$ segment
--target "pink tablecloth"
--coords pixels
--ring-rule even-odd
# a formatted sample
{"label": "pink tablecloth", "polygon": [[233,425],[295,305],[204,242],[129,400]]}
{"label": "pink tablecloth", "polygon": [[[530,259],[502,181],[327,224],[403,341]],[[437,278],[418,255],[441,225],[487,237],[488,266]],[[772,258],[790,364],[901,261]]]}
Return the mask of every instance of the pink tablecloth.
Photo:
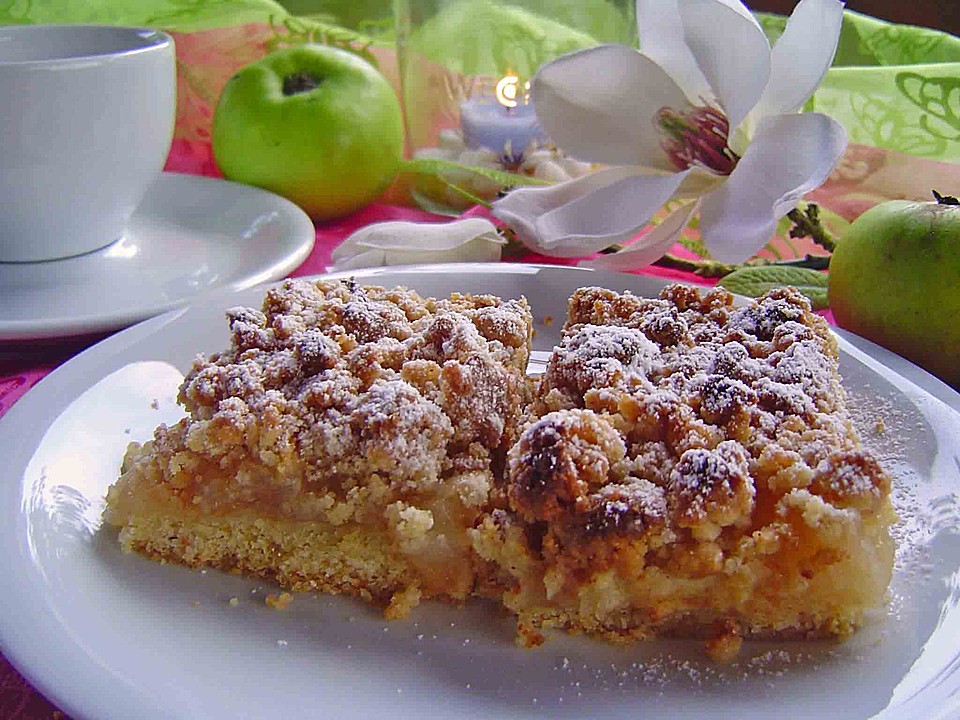
{"label": "pink tablecloth", "polygon": [[[22,345],[6,348],[0,342],[0,417],[34,385],[55,368],[102,337],[90,337],[77,340],[44,343],[25,350]],[[371,223],[399,219],[441,223],[445,218],[407,207],[381,204],[374,204],[346,218],[317,226],[317,242],[311,255],[291,276],[301,276],[321,273],[328,266],[331,252],[346,237],[358,228]],[[0,655],[0,720],[33,720],[65,717],[56,708],[31,687],[4,658]],[[217,170],[209,156],[207,148],[176,142],[167,165],[167,171],[218,176]],[[690,282],[708,282],[689,273],[651,267],[645,273]],[[547,258],[531,255],[516,260],[532,262],[552,262]]]}

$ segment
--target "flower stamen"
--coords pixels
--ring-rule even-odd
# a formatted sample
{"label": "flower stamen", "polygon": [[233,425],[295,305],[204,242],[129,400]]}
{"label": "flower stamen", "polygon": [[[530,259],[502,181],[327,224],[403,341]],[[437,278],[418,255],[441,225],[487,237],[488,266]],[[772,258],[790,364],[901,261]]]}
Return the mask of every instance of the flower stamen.
{"label": "flower stamen", "polygon": [[729,122],[723,112],[708,105],[704,105],[681,111],[668,107],[661,108],[654,116],[655,125],[665,137],[661,145],[675,167],[680,171],[695,166],[702,167],[718,175],[729,175],[736,166],[740,158],[728,145],[729,133]]}

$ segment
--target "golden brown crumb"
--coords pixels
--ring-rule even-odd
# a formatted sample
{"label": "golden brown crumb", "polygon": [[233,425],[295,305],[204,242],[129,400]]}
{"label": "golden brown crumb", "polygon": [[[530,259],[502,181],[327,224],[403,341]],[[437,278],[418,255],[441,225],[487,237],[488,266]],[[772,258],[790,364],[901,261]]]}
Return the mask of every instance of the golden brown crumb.
{"label": "golden brown crumb", "polygon": [[531,426],[512,449],[508,461],[511,480],[508,491],[512,507],[530,521],[549,520],[559,517],[569,508],[576,508],[595,487],[606,483],[610,470],[624,457],[625,447],[617,431],[601,417],[590,411],[569,410],[546,415]]}
{"label": "golden brown crumb", "polygon": [[517,645],[526,648],[533,648],[538,647],[546,641],[544,634],[534,627],[528,625],[522,621],[518,621],[517,634],[515,640]]}
{"label": "golden brown crumb", "polygon": [[421,593],[419,587],[411,586],[403,590],[394,594],[391,599],[385,611],[385,618],[389,620],[401,619],[408,616],[412,610],[420,603]]}
{"label": "golden brown crumb", "polygon": [[736,626],[731,624],[721,628],[719,633],[705,641],[705,652],[714,662],[725,663],[732,661],[738,655],[742,645],[743,640],[737,630]]}
{"label": "golden brown crumb", "polygon": [[265,598],[265,604],[269,607],[276,610],[283,610],[287,608],[293,600],[293,595],[287,592],[282,592],[278,594],[268,594]]}

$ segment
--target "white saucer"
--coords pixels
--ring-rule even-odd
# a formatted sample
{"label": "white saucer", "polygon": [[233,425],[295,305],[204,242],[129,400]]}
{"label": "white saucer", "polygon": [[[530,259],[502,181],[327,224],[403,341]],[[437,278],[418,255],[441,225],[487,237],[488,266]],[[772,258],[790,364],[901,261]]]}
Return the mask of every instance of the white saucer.
{"label": "white saucer", "polygon": [[32,263],[0,263],[0,340],[22,340],[63,337],[114,330],[187,303],[211,289],[228,287],[238,290],[286,276],[307,258],[315,242],[315,226],[298,206],[269,192],[224,180],[164,172],[151,187],[122,238],[102,250],[63,260]]}

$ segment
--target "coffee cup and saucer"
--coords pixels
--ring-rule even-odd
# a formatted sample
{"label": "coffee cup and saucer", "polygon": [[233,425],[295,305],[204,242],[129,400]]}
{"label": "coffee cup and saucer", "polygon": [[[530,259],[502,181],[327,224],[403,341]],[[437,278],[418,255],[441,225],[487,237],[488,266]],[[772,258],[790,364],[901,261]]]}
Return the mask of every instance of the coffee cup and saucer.
{"label": "coffee cup and saucer", "polygon": [[298,206],[269,192],[224,180],[162,172],[173,137],[176,101],[175,46],[171,36],[152,29],[91,25],[26,25],[0,27],[0,125],[5,130],[0,136],[0,341],[55,338],[111,331],[190,302],[213,289],[240,289],[283,277],[303,262],[312,250],[316,234],[312,222]]}

